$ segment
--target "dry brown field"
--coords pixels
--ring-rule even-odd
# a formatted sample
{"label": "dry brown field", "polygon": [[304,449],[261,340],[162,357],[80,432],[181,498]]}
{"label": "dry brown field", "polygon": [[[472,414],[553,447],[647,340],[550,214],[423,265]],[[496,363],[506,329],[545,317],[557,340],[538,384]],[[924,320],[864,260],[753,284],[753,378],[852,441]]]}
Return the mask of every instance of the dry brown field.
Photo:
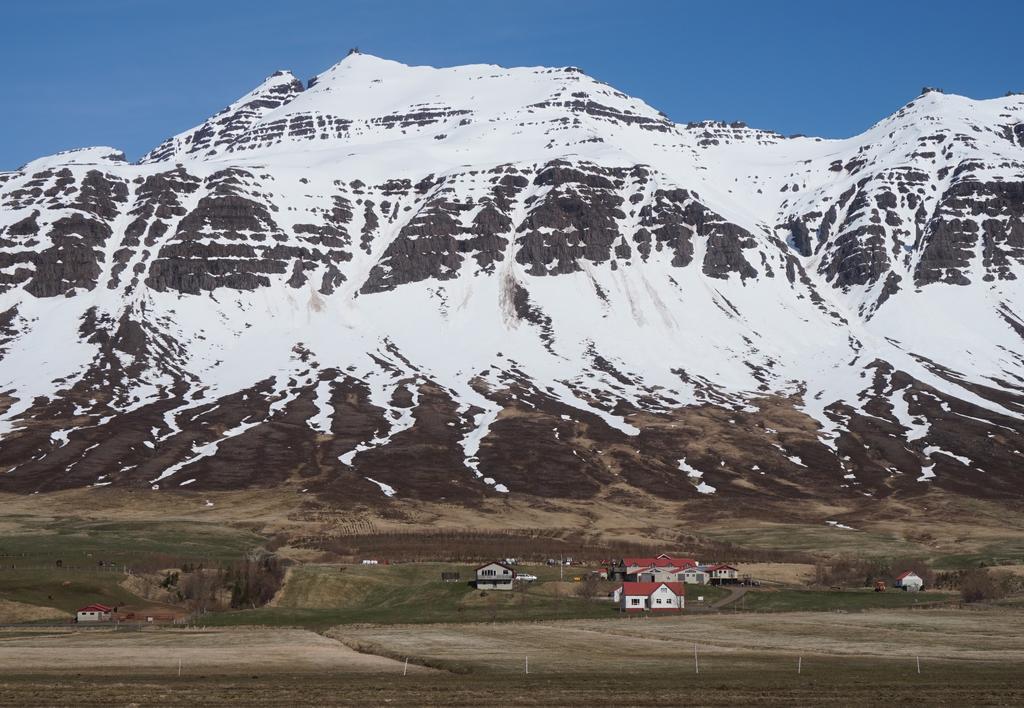
{"label": "dry brown field", "polygon": [[[992,609],[980,611],[885,611],[850,614],[792,613],[496,624],[338,627],[322,635],[302,630],[237,628],[201,631],[163,628],[132,632],[21,630],[0,631],[0,705],[278,706],[323,705],[659,705],[819,705],[870,706],[912,701],[916,705],[1018,705],[1024,702],[1024,612]],[[182,676],[177,675],[177,659],[182,659]]]}

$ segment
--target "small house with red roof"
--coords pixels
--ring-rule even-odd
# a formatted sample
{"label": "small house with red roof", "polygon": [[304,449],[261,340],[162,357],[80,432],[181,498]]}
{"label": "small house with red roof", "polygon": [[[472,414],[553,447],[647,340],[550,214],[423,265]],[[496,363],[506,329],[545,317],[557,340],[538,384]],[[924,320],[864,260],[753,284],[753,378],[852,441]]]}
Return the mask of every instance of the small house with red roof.
{"label": "small house with red roof", "polygon": [[114,608],[101,604],[91,604],[77,610],[76,619],[79,622],[105,622],[111,620]]}
{"label": "small house with red roof", "polygon": [[709,576],[711,585],[731,584],[739,583],[739,576],[737,568],[722,563],[710,566],[705,569]]}
{"label": "small house with red roof", "polygon": [[617,602],[621,611],[625,612],[664,611],[682,611],[685,606],[685,585],[680,582],[625,582],[613,592],[612,597],[613,601]]}
{"label": "small house with red roof", "polygon": [[915,592],[922,590],[924,583],[923,579],[914,572],[908,570],[896,577],[894,584],[895,587],[903,589],[904,591]]}

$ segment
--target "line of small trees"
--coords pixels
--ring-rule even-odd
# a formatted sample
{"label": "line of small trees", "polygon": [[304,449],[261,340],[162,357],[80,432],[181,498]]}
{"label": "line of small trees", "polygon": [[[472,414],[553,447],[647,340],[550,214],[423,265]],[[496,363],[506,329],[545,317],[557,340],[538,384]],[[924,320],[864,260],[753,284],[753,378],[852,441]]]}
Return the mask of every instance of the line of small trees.
{"label": "line of small trees", "polygon": [[816,564],[814,584],[822,586],[846,586],[862,584],[869,588],[877,579],[892,579],[906,570],[912,571],[922,578],[926,588],[932,588],[959,591],[963,601],[969,603],[999,599],[1013,593],[1024,592],[1024,578],[982,567],[936,573],[923,558],[908,556],[889,558],[869,558],[842,556],[832,560]]}
{"label": "line of small trees", "polygon": [[235,609],[262,606],[268,603],[282,586],[286,570],[285,564],[272,554],[260,554],[237,562],[224,564],[216,568],[204,568],[202,564],[187,563],[182,565],[181,570],[169,571],[159,585],[164,589],[174,593],[178,601],[184,602],[191,612],[199,614],[228,607]]}
{"label": "line of small trees", "polygon": [[1024,591],[1024,578],[1012,574],[984,567],[978,567],[969,569],[949,572],[940,574],[939,582],[941,587],[948,587],[952,589],[959,589],[963,601],[969,603],[1000,599],[1008,595]]}
{"label": "line of small trees", "polygon": [[815,566],[814,584],[822,586],[847,586],[860,585],[870,588],[876,580],[894,578],[905,571],[911,571],[921,577],[926,587],[934,587],[937,576],[924,559],[912,556],[903,556],[891,558],[869,558],[850,556],[840,556],[831,560],[818,562]]}

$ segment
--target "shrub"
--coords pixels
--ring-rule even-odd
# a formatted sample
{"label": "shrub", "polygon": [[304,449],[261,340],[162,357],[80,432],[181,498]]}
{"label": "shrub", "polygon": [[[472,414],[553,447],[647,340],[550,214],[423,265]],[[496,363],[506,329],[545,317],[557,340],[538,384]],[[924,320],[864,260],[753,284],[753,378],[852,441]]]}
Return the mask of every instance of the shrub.
{"label": "shrub", "polygon": [[977,568],[965,572],[960,581],[961,596],[964,601],[970,603],[998,599],[1005,596],[1006,592],[1005,583],[996,578],[986,568]]}

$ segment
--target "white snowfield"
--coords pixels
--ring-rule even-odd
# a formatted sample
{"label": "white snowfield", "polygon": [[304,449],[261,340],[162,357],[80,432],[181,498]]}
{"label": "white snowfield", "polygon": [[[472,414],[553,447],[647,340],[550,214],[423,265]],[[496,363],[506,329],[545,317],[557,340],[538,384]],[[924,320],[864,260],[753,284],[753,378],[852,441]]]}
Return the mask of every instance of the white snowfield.
{"label": "white snowfield", "polygon": [[[719,123],[676,125],[647,105],[575,70],[478,65],[447,68],[416,67],[355,53],[323,73],[305,91],[293,75],[281,72],[204,124],[170,139],[135,165],[110,148],[93,148],[42,158],[0,178],[0,228],[8,229],[38,210],[39,236],[0,235],[0,316],[0,357],[0,444],[32,423],[34,405],[54,399],[94,366],[102,344],[79,333],[89,310],[115,324],[126,314],[148,332],[148,348],[118,353],[126,370],[138,363],[138,375],[107,382],[107,400],[83,406],[51,435],[54,449],[115,415],[162,401],[176,401],[151,434],[150,447],[165,444],[206,405],[269,380],[267,416],[241,419],[213,440],[192,446],[149,481],[163,489],[202,482],[198,465],[224,442],[289,411],[299,393],[310,392],[309,429],[326,436],[335,424],[330,369],[362,383],[384,415],[377,431],[338,457],[338,467],[358,469],[361,457],[416,424],[417,397],[426,381],[448,393],[460,408],[465,476],[498,493],[517,490],[478,456],[504,406],[491,397],[515,370],[551,399],[595,416],[630,439],[641,432],[629,411],[665,412],[706,403],[750,411],[758,397],[780,393],[819,423],[819,440],[834,451],[850,415],[885,416],[904,429],[901,445],[921,461],[921,482],[935,481],[935,454],[969,470],[973,455],[929,442],[930,424],[910,397],[935,395],[948,412],[950,398],[990,412],[1011,432],[1022,430],[1024,263],[1013,245],[1024,229],[1015,216],[969,212],[961,218],[998,237],[971,244],[961,283],[915,280],[945,194],[961,182],[1021,183],[1024,173],[1023,96],[977,100],[930,91],[857,137],[841,140],[794,137]],[[239,189],[269,208],[282,246],[310,247],[299,225],[323,222],[338,194],[351,202],[346,260],[335,264],[343,279],[331,293],[320,287],[328,266],[316,261],[299,287],[288,283],[292,270],[270,274],[268,286],[186,293],[145,284],[153,258],[172,242],[184,214],[167,214],[165,231],[132,251],[118,284],[109,286],[145,178],[179,168],[200,182],[230,167],[244,172]],[[559,187],[534,180],[555,159],[594,173],[642,166],[645,178],[626,172],[612,190],[623,200],[613,221],[630,255],[576,259],[574,272],[538,275],[517,259],[521,235],[536,206]],[[43,170],[67,170],[78,185],[95,169],[130,187],[99,250],[96,285],[49,298],[3,284],[34,265],[5,256],[48,249],[47,227],[77,211],[67,200],[43,206],[20,195]],[[455,219],[468,228],[480,212],[500,166],[510,166],[529,181],[507,206],[511,223],[502,259],[489,271],[468,255],[452,269],[374,291],[367,279],[395,277],[399,234],[437,196],[468,206]],[[712,276],[702,267],[710,245],[691,224],[692,261],[679,267],[669,246],[641,258],[634,239],[659,191],[677,190],[753,238],[740,255],[757,274]],[[703,496],[724,493],[707,479],[715,470],[677,456],[678,485]],[[886,262],[881,276],[857,283],[856,269],[834,267],[874,238],[870,259]],[[520,290],[549,324],[528,320],[513,301]],[[403,484],[362,475],[386,497],[402,496]],[[810,226],[809,254],[794,243],[794,219]],[[209,189],[179,194],[183,213],[193,211]],[[387,181],[407,179],[413,186],[430,176],[425,190],[382,188]],[[1006,256],[1003,276],[992,278],[993,249]],[[368,224],[366,201],[389,214]],[[891,370],[918,381],[915,391],[893,380]],[[783,457],[802,469],[809,463],[779,447]],[[209,224],[207,245],[225,242]],[[261,235],[241,232],[231,239],[256,241]],[[404,388],[413,407],[394,402]],[[468,232],[453,236],[471,252]],[[143,280],[130,288],[128,275],[139,271]],[[858,198],[872,205],[855,215]]]}

